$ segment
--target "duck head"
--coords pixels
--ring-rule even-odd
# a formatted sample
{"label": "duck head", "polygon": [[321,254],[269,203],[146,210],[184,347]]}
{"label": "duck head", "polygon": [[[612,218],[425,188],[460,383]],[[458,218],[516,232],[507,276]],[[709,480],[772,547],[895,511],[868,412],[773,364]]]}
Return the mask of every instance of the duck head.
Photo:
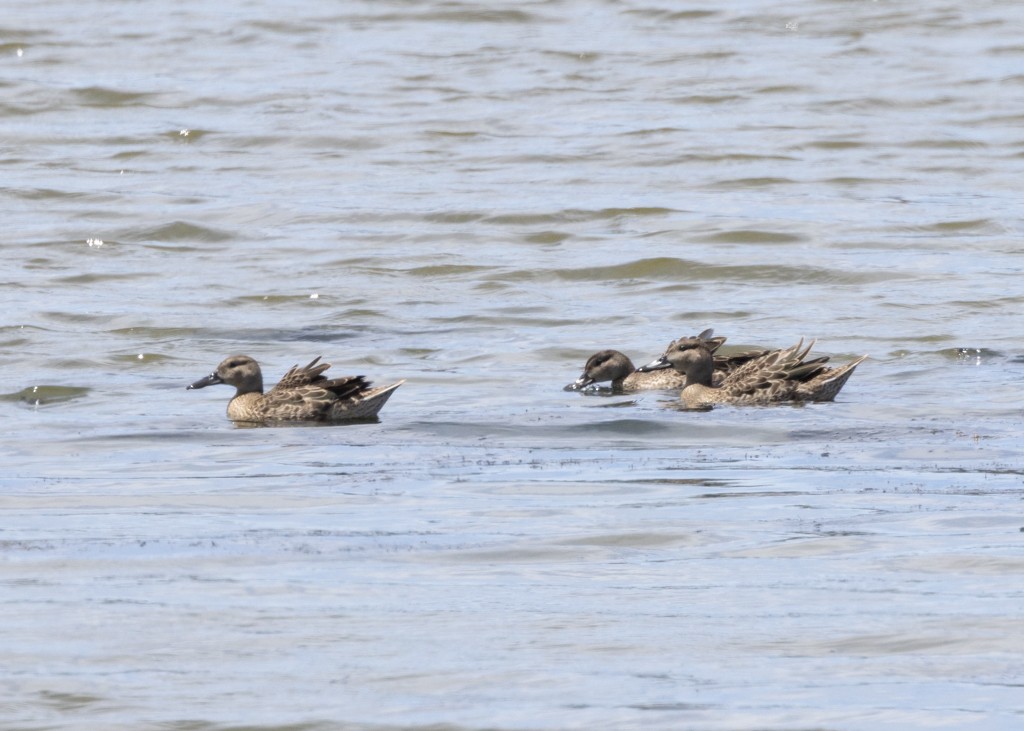
{"label": "duck head", "polygon": [[592,384],[623,379],[635,370],[634,365],[627,356],[617,350],[603,350],[591,356],[587,361],[580,377],[573,382],[564,387],[564,391],[576,391]]}
{"label": "duck head", "polygon": [[258,363],[249,356],[241,355],[233,355],[222,361],[214,372],[207,376],[196,381],[188,386],[186,390],[200,389],[211,385],[224,384],[236,387],[238,395],[253,392],[262,393],[263,389],[262,374]]}

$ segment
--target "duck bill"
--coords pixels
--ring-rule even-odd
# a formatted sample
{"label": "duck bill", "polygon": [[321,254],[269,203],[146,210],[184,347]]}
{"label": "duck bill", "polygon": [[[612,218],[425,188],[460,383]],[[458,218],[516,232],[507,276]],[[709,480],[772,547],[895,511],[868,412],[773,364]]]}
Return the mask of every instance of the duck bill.
{"label": "duck bill", "polygon": [[211,374],[194,382],[187,387],[186,390],[191,390],[204,388],[211,385],[221,384],[224,381],[215,373],[211,373]]}
{"label": "duck bill", "polygon": [[656,360],[637,369],[639,372],[648,372],[670,368],[673,366],[664,355]]}
{"label": "duck bill", "polygon": [[579,377],[576,381],[565,386],[563,390],[566,391],[578,391],[595,382],[594,379],[589,377],[584,374]]}

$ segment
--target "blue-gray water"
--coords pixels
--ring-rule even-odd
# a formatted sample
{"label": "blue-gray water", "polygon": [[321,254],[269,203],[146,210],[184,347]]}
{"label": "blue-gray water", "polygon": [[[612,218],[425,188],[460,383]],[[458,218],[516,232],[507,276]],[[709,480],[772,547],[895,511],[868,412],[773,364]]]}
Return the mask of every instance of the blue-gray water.
{"label": "blue-gray water", "polygon": [[[1023,4],[727,0],[697,7],[655,0],[499,2],[35,2],[16,1],[0,18],[0,198],[3,214],[0,284],[0,728],[77,729],[676,729],[739,730],[1018,729],[1024,721],[1024,588],[1020,385],[1024,379]],[[612,397],[562,392],[591,352],[612,346],[646,362],[675,337],[712,327],[737,347],[789,345],[805,335],[837,363],[870,353],[834,404],[680,413],[667,393]],[[408,378],[375,423],[323,428],[239,429],[224,418],[229,389],[183,390],[230,353],[259,358],[269,381],[315,356],[380,383]]]}

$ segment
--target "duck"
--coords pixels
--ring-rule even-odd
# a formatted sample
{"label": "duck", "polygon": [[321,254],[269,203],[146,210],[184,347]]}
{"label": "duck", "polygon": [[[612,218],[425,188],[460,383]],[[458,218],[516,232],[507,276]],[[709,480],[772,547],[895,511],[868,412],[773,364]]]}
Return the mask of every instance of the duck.
{"label": "duck", "polygon": [[579,391],[592,384],[611,381],[611,389],[616,392],[625,391],[680,389],[685,385],[685,376],[673,370],[664,370],[648,372],[639,372],[628,356],[617,350],[607,349],[593,354],[585,363],[582,374],[573,382],[564,387],[564,391]]}
{"label": "duck", "polygon": [[834,400],[858,365],[869,356],[864,355],[843,366],[834,368],[826,366],[829,356],[806,359],[816,341],[804,346],[804,339],[789,348],[768,351],[750,359],[727,374],[717,386],[713,381],[714,358],[706,343],[701,338],[682,338],[673,342],[660,358],[638,369],[641,373],[672,369],[686,377],[686,383],[680,393],[680,400],[686,408],[697,409],[709,408],[716,404],[740,404],[759,405],[786,402],[825,402]]}
{"label": "duck", "polygon": [[299,421],[327,423],[375,417],[396,389],[404,383],[404,379],[389,385],[375,388],[362,376],[347,376],[329,379],[322,374],[330,368],[330,364],[320,362],[320,355],[304,367],[293,366],[273,389],[264,394],[262,372],[257,361],[246,355],[232,355],[222,361],[213,373],[190,384],[186,390],[199,389],[218,384],[233,385],[237,389],[227,408],[227,418],[237,422],[256,422]]}
{"label": "duck", "polygon": [[[612,391],[667,390],[682,389],[686,383],[686,375],[670,369],[649,370],[637,369],[628,356],[617,350],[602,350],[592,355],[586,362],[579,378],[564,387],[564,391],[578,391],[592,384],[611,381]],[[714,356],[713,378],[717,384],[730,372],[752,359],[769,351],[759,350],[725,356]],[[713,355],[726,341],[726,337],[713,337],[713,329],[707,329],[692,338],[702,341]]]}

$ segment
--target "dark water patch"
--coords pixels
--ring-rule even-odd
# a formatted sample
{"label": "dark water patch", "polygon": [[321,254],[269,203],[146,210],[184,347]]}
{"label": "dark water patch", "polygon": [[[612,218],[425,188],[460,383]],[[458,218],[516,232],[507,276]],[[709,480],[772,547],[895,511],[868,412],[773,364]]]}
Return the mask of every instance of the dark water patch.
{"label": "dark water patch", "polygon": [[476,222],[485,219],[486,215],[478,212],[466,211],[453,211],[449,212],[437,212],[424,215],[422,219],[429,222],[444,224],[463,224]]}
{"label": "dark water patch", "polygon": [[691,544],[695,542],[694,533],[668,533],[641,532],[637,533],[599,534],[583,537],[563,539],[554,542],[559,545],[574,546],[595,546],[615,548],[651,548],[669,546],[681,544]]}
{"label": "dark water patch", "polygon": [[[693,327],[693,323],[719,323],[745,320],[751,316],[751,312],[740,310],[742,311],[688,311],[678,312],[668,317],[672,321],[681,321],[687,323],[687,331],[700,332],[702,327]],[[739,344],[730,343],[725,346],[727,353],[731,347]],[[668,290],[669,287],[659,288],[659,291]]]}
{"label": "dark water patch", "polygon": [[[12,325],[6,325],[0,326],[0,336],[14,338],[19,341],[27,335],[37,335],[49,332],[49,330],[38,325],[32,324],[16,324]],[[6,341],[0,341],[0,344],[6,344]]]}
{"label": "dark water patch", "polygon": [[27,404],[31,406],[42,406],[60,403],[81,398],[87,395],[92,389],[81,387],[72,387],[56,385],[43,385],[24,388],[17,392],[0,395],[0,400]]}
{"label": "dark water patch", "polygon": [[26,188],[22,189],[8,188],[0,188],[0,193],[13,198],[25,200],[40,201],[54,201],[61,200],[74,201],[97,200],[113,200],[112,196],[95,196],[95,194],[72,191],[59,190],[54,188]]}
{"label": "dark water patch", "polygon": [[636,436],[655,435],[663,435],[666,430],[666,426],[660,422],[626,418],[595,423],[575,425],[572,429],[578,433],[628,435]]}
{"label": "dark water patch", "polygon": [[702,107],[736,103],[746,101],[746,97],[736,94],[690,94],[669,98],[669,103],[676,104],[701,106]]}
{"label": "dark water patch", "polygon": [[741,178],[717,180],[707,186],[713,188],[736,189],[743,189],[769,187],[784,185],[796,185],[798,181],[786,178],[772,177],[751,177],[749,178]]}
{"label": "dark water patch", "polygon": [[[471,444],[497,436],[517,436],[522,434],[523,430],[505,423],[456,421],[412,421],[402,426],[396,427],[396,431],[432,434],[441,438],[469,439]],[[501,460],[490,463],[494,465],[502,464]]]}
{"label": "dark water patch", "polygon": [[387,313],[381,310],[365,308],[351,308],[339,311],[334,319],[343,321],[358,320],[376,320],[385,319],[389,317]]}
{"label": "dark water patch", "polygon": [[[481,6],[474,8],[468,7],[464,9],[429,11],[418,14],[413,19],[426,22],[481,24],[496,24],[500,25],[511,24],[543,25],[543,17],[537,14],[520,10],[498,9],[485,8]],[[490,49],[496,51],[501,49]]]}
{"label": "dark water patch", "polygon": [[124,230],[119,236],[125,240],[138,243],[157,242],[173,243],[182,242],[190,242],[219,243],[229,241],[237,238],[234,234],[224,231],[183,221],[174,221],[160,226]]}
{"label": "dark water patch", "polygon": [[[309,149],[322,153],[326,150],[332,153],[339,151],[369,151],[379,149],[385,146],[378,138],[367,136],[343,136],[329,137],[320,135],[308,137],[304,136],[287,140],[287,143],[297,148]],[[269,146],[276,146],[282,144],[282,139],[275,137],[267,137],[264,143],[251,145],[252,149]]]}
{"label": "dark water patch", "polygon": [[[437,361],[446,362],[448,357],[445,350],[422,347],[400,347],[397,352],[409,359],[419,361]],[[370,355],[363,359],[366,363],[375,365],[386,366],[390,366],[394,365],[393,359]]]}
{"label": "dark water patch", "polygon": [[955,221],[943,221],[923,226],[914,227],[910,230],[926,233],[932,233],[948,235],[953,234],[992,235],[1003,233],[1005,228],[997,222],[987,219],[971,219]]}
{"label": "dark water patch", "polygon": [[667,135],[672,135],[686,132],[683,129],[675,127],[661,127],[659,128],[647,128],[627,131],[620,134],[625,137],[663,137]]}
{"label": "dark water patch", "polygon": [[111,317],[106,314],[94,314],[79,312],[67,312],[45,311],[38,315],[46,319],[69,324],[81,325],[86,324],[93,324],[97,325],[97,329],[102,329],[101,325],[110,323]]}
{"label": "dark water patch", "polygon": [[468,314],[470,315],[462,315],[428,318],[430,322],[449,324],[457,323],[483,325],[503,329],[517,326],[550,327],[561,327],[573,324],[576,320],[568,318],[545,318],[539,317],[535,318],[513,317],[497,315]]}
{"label": "dark water patch", "polygon": [[825,150],[840,150],[857,149],[865,147],[867,144],[861,141],[849,140],[819,140],[806,143],[802,146]]}
{"label": "dark water patch", "polygon": [[986,143],[976,140],[952,139],[938,139],[936,140],[918,140],[905,143],[907,147],[911,148],[943,150],[945,149],[960,150],[982,150],[988,147]]}
{"label": "dark water patch", "polygon": [[706,152],[688,154],[671,158],[666,158],[678,163],[698,163],[704,165],[713,165],[723,163],[775,162],[785,162],[794,161],[794,157],[786,155],[774,154],[762,154],[727,152],[720,153]]}
{"label": "dark water patch", "polygon": [[[989,48],[986,52],[992,55],[1005,55],[1020,56],[1024,55],[1024,44],[1009,44],[1007,45],[1000,45]],[[1002,82],[1017,83],[1024,83],[1024,75],[1016,74],[1012,74],[1002,78]]]}
{"label": "dark water patch", "polygon": [[100,86],[90,86],[71,90],[77,104],[86,107],[115,108],[120,107],[157,106],[156,101],[161,95],[155,93],[122,91]]}
{"label": "dark water patch", "polygon": [[705,243],[763,244],[777,245],[781,244],[800,243],[806,241],[806,237],[792,234],[752,229],[738,229],[740,230],[725,231],[696,238],[695,240]]}
{"label": "dark water patch", "polygon": [[[884,184],[889,185],[896,183],[897,181],[880,178],[864,178],[852,176],[843,176],[823,179],[819,182],[829,185],[846,186],[859,186],[870,185],[875,186]],[[850,246],[852,248],[860,248],[864,245],[858,243]]]}
{"label": "dark water patch", "polygon": [[323,343],[340,342],[358,337],[367,329],[347,325],[345,330],[339,329],[324,329],[320,327],[310,326],[278,331],[274,338],[285,342],[304,342]]}
{"label": "dark water patch", "polygon": [[202,329],[202,343],[210,345],[200,346],[207,350],[212,346],[237,348],[241,342],[247,347],[257,344],[261,346],[278,342],[297,342],[326,343],[342,341],[358,337],[370,327],[351,323],[347,323],[342,327],[331,328],[317,325],[299,326],[292,328],[266,328],[237,326],[230,329],[219,329],[212,326]]}
{"label": "dark water patch", "polygon": [[757,89],[755,93],[760,94],[809,94],[813,92],[813,88],[809,86],[805,86],[789,84],[779,84],[764,87]]}
{"label": "dark water patch", "polygon": [[209,251],[208,247],[191,245],[171,244],[156,244],[143,242],[137,245],[140,249],[152,251],[180,254],[189,254]]}
{"label": "dark water patch", "polygon": [[463,275],[475,274],[493,270],[493,267],[470,265],[434,265],[430,266],[423,266],[405,270],[405,273],[415,277],[436,278],[457,277]]}
{"label": "dark water patch", "polygon": [[592,210],[580,209],[569,209],[553,213],[541,214],[505,214],[489,217],[483,220],[489,224],[503,225],[539,225],[577,222],[598,221],[611,219],[635,217],[652,217],[665,216],[674,213],[672,209],[656,207],[637,207],[633,208],[608,208]]}
{"label": "dark water patch", "polygon": [[56,278],[54,282],[62,284],[79,285],[125,281],[143,280],[161,276],[156,273],[137,272],[135,273],[89,273],[79,274]]}
{"label": "dark water patch", "polygon": [[48,691],[40,691],[38,695],[40,704],[57,711],[72,712],[79,712],[93,705],[109,703],[109,698],[89,694]]}
{"label": "dark water patch", "polygon": [[[731,480],[702,477],[698,478],[650,478],[601,480],[601,484],[664,485],[709,488],[732,488],[749,485],[749,481]],[[666,470],[675,470],[681,468],[675,467],[667,467]]]}
{"label": "dark water patch", "polygon": [[662,257],[636,260],[618,265],[546,270],[518,270],[502,273],[499,278],[511,281],[541,281],[554,278],[572,282],[585,281],[605,282],[610,281],[628,282],[635,280],[717,281],[757,282],[781,284],[803,283],[834,284],[859,284],[905,278],[907,274],[891,271],[841,271],[809,266],[799,267],[775,264],[717,265],[675,258]]}
{"label": "dark water patch", "polygon": [[524,236],[523,239],[526,243],[549,245],[560,244],[574,236],[570,233],[559,231],[541,231]]}
{"label": "dark water patch", "polygon": [[468,130],[427,130],[423,133],[425,137],[466,139],[470,139],[483,136],[479,132]]}
{"label": "dark water patch", "polygon": [[704,9],[674,10],[645,6],[637,8],[630,8],[623,10],[623,15],[654,19],[671,22],[703,20],[719,15],[721,11]]}
{"label": "dark water patch", "polygon": [[489,281],[491,282],[483,282],[476,284],[473,288],[474,291],[481,292],[505,292],[514,288],[506,282]]}
{"label": "dark water patch", "polygon": [[153,151],[142,149],[137,149],[135,150],[124,150],[113,154],[108,158],[112,161],[119,162],[138,160],[153,156]]}
{"label": "dark water patch", "polygon": [[287,37],[296,36],[318,34],[323,32],[323,28],[320,24],[283,20],[250,20],[246,25],[260,34],[267,33],[282,35]]}
{"label": "dark water patch", "polygon": [[[380,257],[355,257],[347,259],[326,261],[323,265],[323,269],[334,270],[346,270],[351,274],[361,273],[378,274],[389,276],[396,276],[401,274],[402,270],[379,267]],[[410,256],[404,260],[408,263],[415,261],[414,257]]]}

